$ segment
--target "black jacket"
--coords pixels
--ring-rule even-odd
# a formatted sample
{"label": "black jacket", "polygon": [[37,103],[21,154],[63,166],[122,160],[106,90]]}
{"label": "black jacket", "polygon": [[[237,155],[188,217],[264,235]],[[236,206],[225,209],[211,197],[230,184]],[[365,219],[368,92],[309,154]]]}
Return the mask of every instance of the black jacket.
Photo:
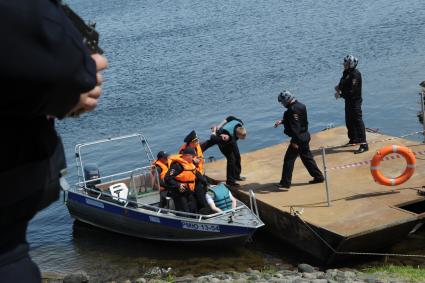
{"label": "black jacket", "polygon": [[0,108],[0,126],[2,133],[1,145],[2,149],[0,167],[0,177],[3,182],[2,196],[0,206],[13,203],[46,187],[51,175],[49,160],[58,145],[58,140],[53,123],[47,116],[62,118],[77,104],[80,94],[93,88],[96,83],[96,67],[87,49],[82,42],[82,37],[62,11],[56,1],[42,0],[13,0],[0,0],[0,82],[3,92]]}
{"label": "black jacket", "polygon": [[288,106],[288,109],[284,112],[283,117],[284,133],[293,139],[290,141],[298,144],[308,142],[310,138],[310,135],[308,131],[308,123],[307,110],[305,105],[297,101]]}
{"label": "black jacket", "polygon": [[341,91],[341,97],[348,101],[355,101],[362,100],[362,77],[360,72],[356,69],[350,69],[348,70],[344,70],[343,75],[340,80],[339,87]]}
{"label": "black jacket", "polygon": [[[234,131],[233,133],[229,133],[229,132],[225,130],[222,127],[218,129],[217,130],[215,135],[211,135],[210,140],[211,140],[213,144],[219,144],[223,145],[235,143],[238,139],[236,135],[236,127],[232,130]],[[242,120],[239,119],[233,116],[229,116],[224,120],[228,121],[226,123],[230,122],[231,121],[236,120],[241,123],[242,126],[243,124]],[[222,134],[223,134],[229,135],[229,140],[224,142],[220,136]],[[233,134],[234,138],[233,140],[232,136]],[[210,146],[206,146],[207,148]]]}
{"label": "black jacket", "polygon": [[[177,191],[180,187],[180,183],[174,178],[177,176],[182,172],[183,172],[183,167],[180,163],[176,162],[173,162],[170,166],[170,168],[164,177],[165,185],[167,189]],[[199,171],[196,171],[196,177],[195,182],[199,182],[205,185],[206,185],[206,181],[205,177],[200,174]]]}

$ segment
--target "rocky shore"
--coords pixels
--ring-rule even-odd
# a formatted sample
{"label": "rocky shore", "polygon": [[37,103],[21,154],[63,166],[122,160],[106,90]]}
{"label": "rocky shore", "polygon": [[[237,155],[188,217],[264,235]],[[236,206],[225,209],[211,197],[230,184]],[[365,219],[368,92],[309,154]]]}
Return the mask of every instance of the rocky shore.
{"label": "rocky shore", "polygon": [[244,272],[238,272],[232,271],[222,272],[218,271],[196,276],[190,274],[178,277],[174,276],[171,268],[166,269],[158,267],[152,268],[140,277],[135,279],[113,280],[105,281],[98,278],[91,278],[86,272],[82,271],[67,275],[66,276],[52,273],[43,273],[43,283],[81,283],[86,282],[90,283],[95,282],[138,283],[150,283],[177,282],[182,283],[187,282],[208,283],[206,282],[217,283],[221,282],[226,283],[261,282],[290,283],[335,283],[339,282],[354,283],[359,283],[363,282],[370,283],[401,283],[407,281],[401,278],[397,278],[397,275],[379,274],[370,274],[351,269],[336,269],[320,270],[308,264],[300,264],[295,267],[290,265],[277,267],[264,270],[254,270],[249,268]]}

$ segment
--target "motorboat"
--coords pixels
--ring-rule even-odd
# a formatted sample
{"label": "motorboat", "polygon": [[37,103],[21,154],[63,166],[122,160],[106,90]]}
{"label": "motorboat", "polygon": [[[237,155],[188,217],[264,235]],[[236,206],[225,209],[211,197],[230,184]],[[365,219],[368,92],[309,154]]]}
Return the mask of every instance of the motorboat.
{"label": "motorboat", "polygon": [[[159,176],[154,169],[152,152],[147,140],[141,133],[79,144],[75,148],[76,165],[78,182],[73,186],[65,190],[65,202],[71,216],[78,220],[103,229],[135,237],[165,241],[186,242],[231,241],[242,243],[251,238],[255,231],[265,225],[259,217],[255,194],[251,192],[250,207],[238,200],[236,208],[213,214],[207,215],[178,211],[174,209],[172,199],[167,198],[167,207],[160,207]],[[88,162],[86,156],[100,160],[111,172],[103,176],[100,164]],[[136,145],[130,145],[139,149],[143,153],[144,158],[139,154],[133,154],[124,141],[128,140],[136,140]],[[115,156],[108,159],[108,152],[115,153],[124,158],[125,162],[119,162]],[[128,162],[131,157],[135,157],[136,161],[132,163]],[[123,171],[122,167],[131,167]]]}

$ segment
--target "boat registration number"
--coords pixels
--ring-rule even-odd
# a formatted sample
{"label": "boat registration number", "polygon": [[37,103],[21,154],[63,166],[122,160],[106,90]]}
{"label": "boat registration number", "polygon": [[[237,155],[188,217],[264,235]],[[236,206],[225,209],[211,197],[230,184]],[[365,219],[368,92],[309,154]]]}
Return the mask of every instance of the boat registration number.
{"label": "boat registration number", "polygon": [[182,221],[182,228],[185,229],[202,231],[213,232],[220,232],[220,230],[219,225],[210,224],[198,223],[197,223]]}

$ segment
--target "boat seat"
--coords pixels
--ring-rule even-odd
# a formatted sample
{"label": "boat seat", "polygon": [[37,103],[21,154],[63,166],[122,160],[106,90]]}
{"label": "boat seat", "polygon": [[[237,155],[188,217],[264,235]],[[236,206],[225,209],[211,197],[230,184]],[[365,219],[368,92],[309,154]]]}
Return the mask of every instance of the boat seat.
{"label": "boat seat", "polygon": [[127,199],[129,190],[126,184],[124,183],[117,183],[115,184],[110,186],[109,189],[112,199],[118,201],[122,203],[125,203]]}
{"label": "boat seat", "polygon": [[150,173],[145,173],[143,174],[139,174],[131,176],[130,185],[131,189],[137,194],[140,193],[144,193],[149,191],[152,190],[153,185],[152,178]]}

